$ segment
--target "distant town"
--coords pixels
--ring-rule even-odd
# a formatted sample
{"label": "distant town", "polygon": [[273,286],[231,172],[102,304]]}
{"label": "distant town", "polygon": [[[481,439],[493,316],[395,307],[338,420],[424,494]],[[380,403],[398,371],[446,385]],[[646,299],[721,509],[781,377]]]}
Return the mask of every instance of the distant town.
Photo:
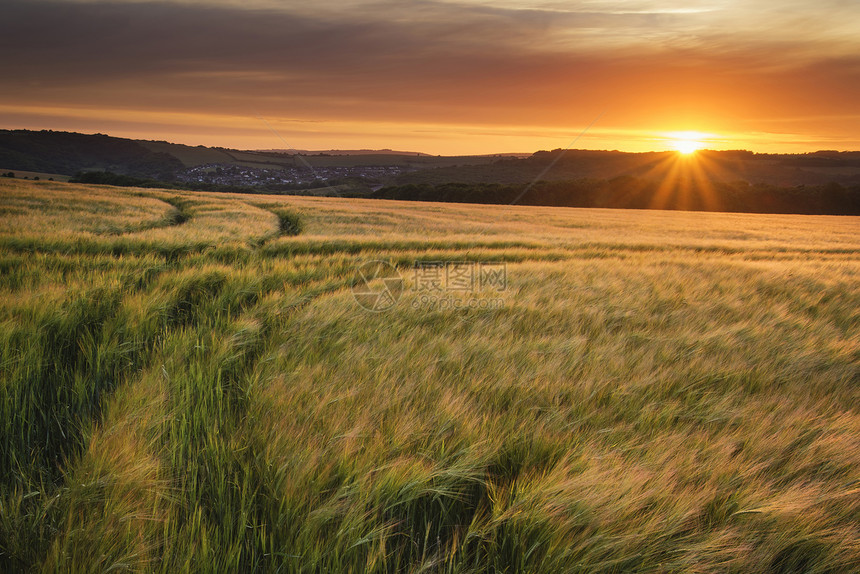
{"label": "distant town", "polygon": [[296,186],[304,186],[318,183],[322,185],[350,180],[360,180],[373,189],[377,189],[387,182],[408,171],[414,171],[414,168],[388,165],[384,166],[318,167],[284,167],[279,169],[255,168],[224,164],[206,164],[188,168],[175,174],[177,181],[188,183],[202,183],[241,186],[271,186],[275,185]]}

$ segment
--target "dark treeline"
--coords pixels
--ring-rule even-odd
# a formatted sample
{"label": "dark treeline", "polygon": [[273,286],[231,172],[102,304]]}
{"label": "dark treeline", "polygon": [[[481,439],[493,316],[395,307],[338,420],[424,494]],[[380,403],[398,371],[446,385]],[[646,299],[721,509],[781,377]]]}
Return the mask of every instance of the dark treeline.
{"label": "dark treeline", "polygon": [[517,184],[472,184],[458,183],[436,184],[412,184],[382,188],[371,196],[382,199],[489,204],[510,204],[548,206],[711,211],[762,213],[848,215],[860,215],[860,186],[845,186],[835,183],[812,186],[781,187],[776,185],[682,180],[672,182],[647,180],[628,176],[623,176],[607,180],[541,181],[533,185]]}

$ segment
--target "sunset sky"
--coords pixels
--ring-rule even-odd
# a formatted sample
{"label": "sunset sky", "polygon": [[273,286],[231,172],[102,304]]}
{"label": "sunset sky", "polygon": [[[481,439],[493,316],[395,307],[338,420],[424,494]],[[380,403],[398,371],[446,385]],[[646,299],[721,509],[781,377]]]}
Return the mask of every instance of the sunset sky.
{"label": "sunset sky", "polygon": [[[0,26],[0,128],[53,129],[249,149],[293,148],[304,149],[391,148],[441,154],[519,152],[566,147],[636,151],[668,149],[681,131],[699,131],[705,147],[775,152],[860,149],[860,4],[855,0],[817,0],[563,1],[461,0],[440,1],[336,0],[169,0],[162,2],[79,0],[3,0]],[[593,122],[580,140],[573,140]]]}

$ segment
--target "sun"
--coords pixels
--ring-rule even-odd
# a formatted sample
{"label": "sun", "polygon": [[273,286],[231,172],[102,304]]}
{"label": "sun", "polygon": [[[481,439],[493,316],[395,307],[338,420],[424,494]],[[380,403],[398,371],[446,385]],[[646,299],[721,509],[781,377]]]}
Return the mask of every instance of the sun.
{"label": "sun", "polygon": [[690,155],[701,149],[705,146],[704,140],[707,138],[707,134],[693,131],[685,131],[681,132],[673,132],[665,134],[672,148],[684,155]]}
{"label": "sun", "polygon": [[689,155],[694,153],[698,150],[702,148],[701,142],[693,140],[676,140],[673,145],[677,151],[684,155]]}

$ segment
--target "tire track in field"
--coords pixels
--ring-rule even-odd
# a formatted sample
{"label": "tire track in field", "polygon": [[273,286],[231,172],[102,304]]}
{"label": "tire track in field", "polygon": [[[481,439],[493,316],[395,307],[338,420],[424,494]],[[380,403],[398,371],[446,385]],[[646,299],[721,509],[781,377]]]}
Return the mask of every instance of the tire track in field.
{"label": "tire track in field", "polygon": [[188,207],[188,203],[179,196],[165,198],[154,195],[146,194],[139,194],[143,197],[146,197],[169,206],[167,213],[157,220],[145,221],[135,225],[130,225],[120,229],[111,229],[98,234],[105,236],[119,236],[147,231],[157,229],[161,229],[178,226],[184,224],[192,218],[192,214]]}
{"label": "tire track in field", "polygon": [[[227,321],[222,329],[212,332],[207,324],[214,311],[208,306],[231,288],[229,273],[196,275],[180,263],[172,265],[162,273],[150,274],[144,282],[120,287],[118,291],[124,293],[108,313],[93,323],[99,329],[79,335],[76,330],[61,348],[76,351],[70,362],[76,366],[64,380],[54,382],[65,388],[71,386],[72,378],[99,382],[99,388],[90,388],[87,403],[91,409],[79,415],[79,423],[48,433],[60,441],[46,449],[54,458],[44,463],[41,474],[47,480],[29,480],[19,486],[29,495],[16,503],[12,499],[0,500],[0,507],[10,503],[22,514],[5,524],[17,530],[17,534],[0,532],[4,537],[39,542],[26,549],[27,558],[11,550],[0,553],[0,570],[11,571],[30,568],[43,562],[55,537],[55,533],[62,533],[66,518],[59,501],[67,490],[63,481],[71,476],[67,461],[77,460],[78,453],[85,452],[88,444],[85,429],[102,419],[102,407],[122,384],[132,384],[131,375],[154,368],[162,352],[160,344],[189,332],[208,333],[213,341],[226,336],[229,343],[225,349],[228,364],[216,364],[217,378],[225,400],[222,414],[238,432],[248,405],[249,390],[243,377],[253,373],[260,358],[273,342],[269,336],[284,325],[284,317],[278,314],[266,315],[259,307],[260,299],[288,283],[272,280],[256,294],[240,288],[225,301]],[[301,278],[295,278],[295,286],[303,290],[297,300],[286,307],[290,315],[321,297],[348,285],[348,278],[342,277],[335,280],[323,280],[308,284]],[[106,326],[119,317],[135,302],[134,296],[150,294],[154,307],[140,316],[154,322],[155,330],[128,324],[127,319],[119,320],[123,329],[112,337]],[[93,370],[98,363],[91,360],[105,345],[128,350],[104,377]],[[195,358],[194,349],[185,349],[184,353],[197,360],[180,365],[180,371],[187,371],[195,365],[204,366],[223,359],[205,347]],[[254,313],[263,319],[261,329],[251,336],[230,330],[244,321],[254,321]],[[202,489],[184,493],[190,497],[203,493],[202,501],[211,500],[225,484],[215,480]],[[193,507],[208,509],[209,521],[215,520],[218,508],[198,500]],[[192,458],[171,466],[174,472],[182,473],[194,466]],[[193,411],[196,403],[192,401],[174,403],[175,417],[180,417],[183,405]],[[214,439],[215,444],[227,445],[236,433],[230,432]],[[184,272],[191,272],[190,280],[171,282],[171,277]],[[225,471],[250,467],[238,460]],[[213,436],[206,431],[194,441],[204,443]],[[44,420],[56,420],[53,409],[44,412]],[[44,516],[38,523],[27,523],[26,516]],[[15,494],[0,483],[5,498]],[[194,467],[205,475],[210,464]],[[212,425],[210,420],[201,420],[203,430]],[[32,427],[22,419],[20,428]],[[201,484],[198,477],[192,479],[192,483]],[[122,335],[129,335],[135,340],[126,340]]]}
{"label": "tire track in field", "polygon": [[165,555],[167,565],[187,563],[190,556],[170,555],[170,548],[198,547],[202,540],[208,540],[212,548],[220,547],[225,554],[236,553],[223,559],[236,571],[262,571],[271,560],[266,525],[272,521],[268,511],[267,468],[260,462],[265,449],[248,418],[254,387],[268,376],[259,370],[259,362],[284,342],[276,336],[294,315],[320,298],[347,287],[350,277],[308,284],[299,281],[296,300],[270,307],[268,302],[257,300],[236,308],[219,331],[213,331],[206,325],[195,335],[196,345],[186,350],[189,359],[164,367],[172,415],[168,429],[167,464],[174,477],[176,492],[181,493],[182,502],[174,506],[169,538],[185,538],[189,544],[176,544],[156,549],[154,556]]}

